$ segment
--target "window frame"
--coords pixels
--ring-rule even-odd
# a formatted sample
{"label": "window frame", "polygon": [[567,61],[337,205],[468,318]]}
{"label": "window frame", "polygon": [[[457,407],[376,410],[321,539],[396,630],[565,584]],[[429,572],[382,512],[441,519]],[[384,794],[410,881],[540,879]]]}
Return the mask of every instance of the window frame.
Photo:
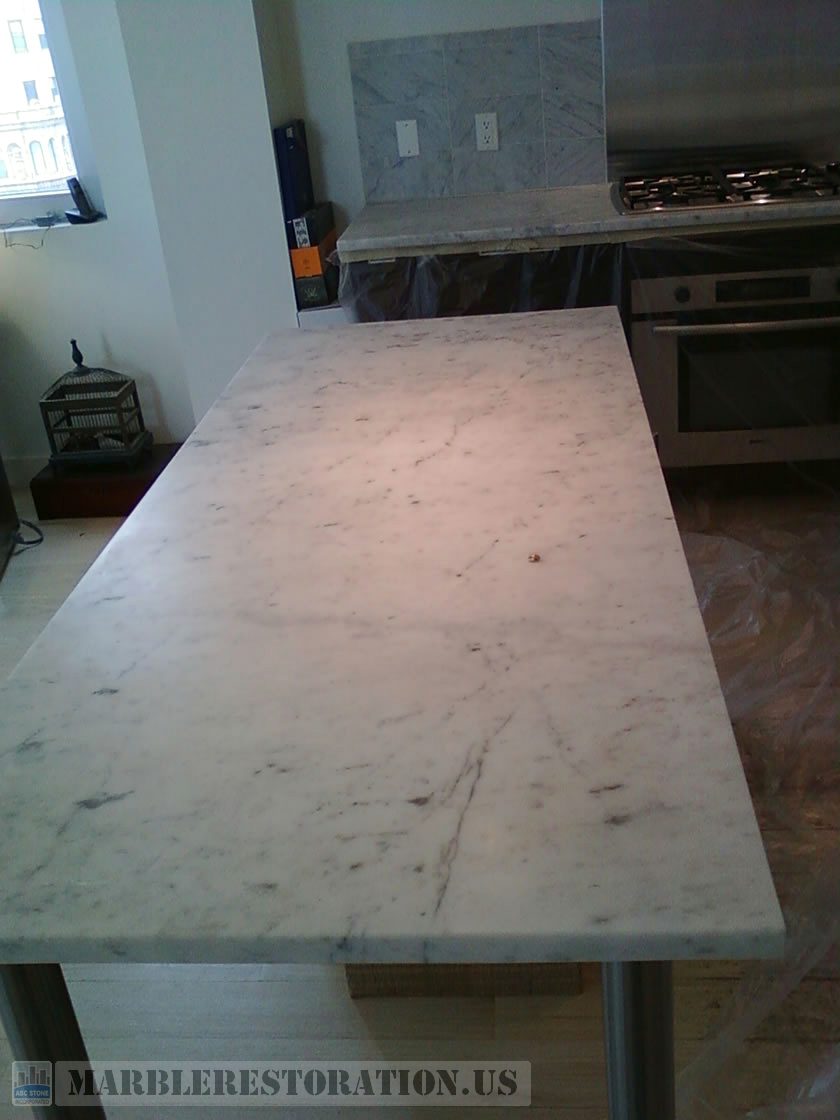
{"label": "window frame", "polygon": [[[82,97],[62,6],[63,0],[39,0],[41,15],[54,68],[54,73],[64,114],[65,128],[76,169],[76,173],[94,207],[105,216],[105,209]],[[53,212],[63,217],[64,211],[74,206],[71,194],[68,190],[50,194],[25,194],[0,198],[0,230],[12,224]],[[65,169],[63,176],[69,176]]]}
{"label": "window frame", "polygon": [[[15,20],[8,20],[7,24],[13,47],[14,54],[19,54],[28,53],[29,49],[28,42],[22,20],[17,19]],[[19,28],[19,31],[13,30],[13,26]]]}

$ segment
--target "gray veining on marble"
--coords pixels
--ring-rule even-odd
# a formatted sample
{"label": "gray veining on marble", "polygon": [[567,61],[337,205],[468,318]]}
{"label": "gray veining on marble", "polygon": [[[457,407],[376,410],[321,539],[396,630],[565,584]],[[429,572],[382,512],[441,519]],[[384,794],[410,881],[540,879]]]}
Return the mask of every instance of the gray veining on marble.
{"label": "gray veining on marble", "polygon": [[393,199],[422,197],[429,198],[446,197],[452,193],[453,170],[451,150],[447,149],[427,151],[421,158],[405,161],[398,158],[378,160],[369,158],[363,166],[365,182],[370,184],[375,193],[381,193]]}
{"label": "gray veining on marble", "polygon": [[[604,132],[600,19],[586,21],[348,44],[364,193],[369,201],[538,189],[552,182],[567,184],[604,181],[607,173],[602,147],[592,142]],[[396,153],[395,120],[418,119],[420,156],[400,159]],[[475,115],[495,111],[498,119],[499,151],[476,151]],[[430,112],[438,121],[443,111],[447,129],[435,128],[428,137],[423,134]]]}
{"label": "gray veining on marble", "polygon": [[546,144],[546,168],[547,186],[551,188],[573,186],[584,184],[604,184],[606,180],[606,152],[605,139],[603,135],[583,138],[579,137],[554,140]]}
{"label": "gray veining on marble", "polygon": [[523,57],[522,51],[526,60],[533,60],[535,56],[529,52],[535,50],[538,42],[539,30],[538,26],[518,26],[520,27],[496,28],[479,31],[453,33],[443,36],[445,48],[449,51],[477,50],[489,52],[507,51],[512,56]]}
{"label": "gray veining on marble", "polygon": [[494,93],[524,94],[529,93],[540,94],[540,82],[538,40],[537,27],[520,29],[529,34],[513,36],[504,32],[475,33],[481,41],[473,46],[462,45],[462,41],[471,37],[466,35],[457,36],[458,43],[454,45],[447,41],[445,45],[446,79],[449,96],[456,104],[472,97],[482,97]]}
{"label": "gray veining on marble", "polygon": [[[446,196],[452,192],[452,160],[448,117],[445,100],[438,94],[425,99],[423,106],[375,104],[356,107],[356,116],[359,127],[359,146],[365,192],[372,197],[402,198]],[[416,118],[421,154],[416,158],[402,159],[398,152],[394,120]]]}
{"label": "gray veining on marble", "polygon": [[4,824],[0,882],[0,959],[7,961],[485,961],[766,955],[781,950],[783,925],[747,789],[617,313],[602,309],[377,325],[277,334],[263,343],[0,690],[0,800]]}
{"label": "gray veining on marble", "polygon": [[436,200],[417,199],[404,203],[373,203],[366,206],[337,241],[341,261],[377,257],[421,255],[430,252],[465,252],[465,247],[517,251],[544,248],[557,243],[573,244],[599,240],[626,241],[657,236],[689,236],[718,228],[781,228],[790,224],[806,225],[821,222],[840,222],[840,199],[718,208],[639,214],[620,213],[613,199],[610,184],[600,184]]}
{"label": "gray veining on marble", "polygon": [[543,143],[539,140],[528,143],[519,143],[502,147],[499,151],[479,152],[468,147],[454,149],[452,155],[453,177],[453,195],[476,195],[487,191],[532,190],[546,187],[545,155]]}
{"label": "gray veining on marble", "polygon": [[443,51],[416,51],[397,55],[374,55],[365,57],[363,65],[359,65],[357,60],[352,60],[352,74],[355,104],[397,104],[407,102],[425,104],[428,98],[442,95],[444,68]]}
{"label": "gray veining on marble", "polygon": [[348,43],[348,55],[351,62],[371,56],[411,54],[420,53],[426,51],[442,51],[444,44],[444,35],[429,35],[427,36],[411,36],[394,39],[354,42]]}
{"label": "gray veining on marble", "polygon": [[540,40],[540,63],[543,87],[546,138],[547,142],[557,138],[602,136],[604,131],[603,77],[600,20],[541,28]]}
{"label": "gray veining on marble", "polygon": [[453,149],[466,148],[477,154],[487,155],[492,153],[476,153],[475,114],[496,111],[499,135],[505,141],[500,145],[502,153],[508,144],[543,143],[541,98],[537,92],[511,95],[488,94],[449,102],[449,114]]}

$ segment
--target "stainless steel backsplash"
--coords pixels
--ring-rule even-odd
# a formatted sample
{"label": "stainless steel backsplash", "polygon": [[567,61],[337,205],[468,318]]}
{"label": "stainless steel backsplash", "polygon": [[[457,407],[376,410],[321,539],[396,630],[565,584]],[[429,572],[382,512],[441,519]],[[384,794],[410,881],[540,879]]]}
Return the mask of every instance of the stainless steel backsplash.
{"label": "stainless steel backsplash", "polygon": [[840,159],[840,0],[603,0],[608,177],[680,161],[695,164],[702,155],[760,159],[799,157],[819,161]]}

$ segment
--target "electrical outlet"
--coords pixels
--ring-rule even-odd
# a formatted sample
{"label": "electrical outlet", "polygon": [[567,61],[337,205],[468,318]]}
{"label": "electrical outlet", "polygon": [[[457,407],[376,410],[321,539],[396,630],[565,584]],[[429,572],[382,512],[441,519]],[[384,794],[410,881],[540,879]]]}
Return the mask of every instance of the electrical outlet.
{"label": "electrical outlet", "polygon": [[399,157],[405,158],[418,156],[420,151],[417,124],[416,118],[409,120],[396,120],[396,129]]}
{"label": "electrical outlet", "polygon": [[494,112],[475,114],[476,145],[477,151],[497,151],[499,146],[498,135],[497,114]]}

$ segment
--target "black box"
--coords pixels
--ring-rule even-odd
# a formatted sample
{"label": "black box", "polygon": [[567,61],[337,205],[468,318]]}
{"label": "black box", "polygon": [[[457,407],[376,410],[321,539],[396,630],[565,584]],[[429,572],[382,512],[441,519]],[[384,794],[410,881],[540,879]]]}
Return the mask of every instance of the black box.
{"label": "black box", "polygon": [[295,119],[275,129],[273,133],[284,215],[286,220],[293,220],[314,207],[314,197],[304,122],[300,119]]}
{"label": "black box", "polygon": [[333,266],[328,266],[324,274],[316,276],[294,279],[298,309],[328,305],[335,301],[337,295],[339,270]]}
{"label": "black box", "polygon": [[286,221],[287,237],[289,248],[304,248],[317,246],[335,226],[332,202],[327,202],[318,205],[307,211],[299,217]]}

